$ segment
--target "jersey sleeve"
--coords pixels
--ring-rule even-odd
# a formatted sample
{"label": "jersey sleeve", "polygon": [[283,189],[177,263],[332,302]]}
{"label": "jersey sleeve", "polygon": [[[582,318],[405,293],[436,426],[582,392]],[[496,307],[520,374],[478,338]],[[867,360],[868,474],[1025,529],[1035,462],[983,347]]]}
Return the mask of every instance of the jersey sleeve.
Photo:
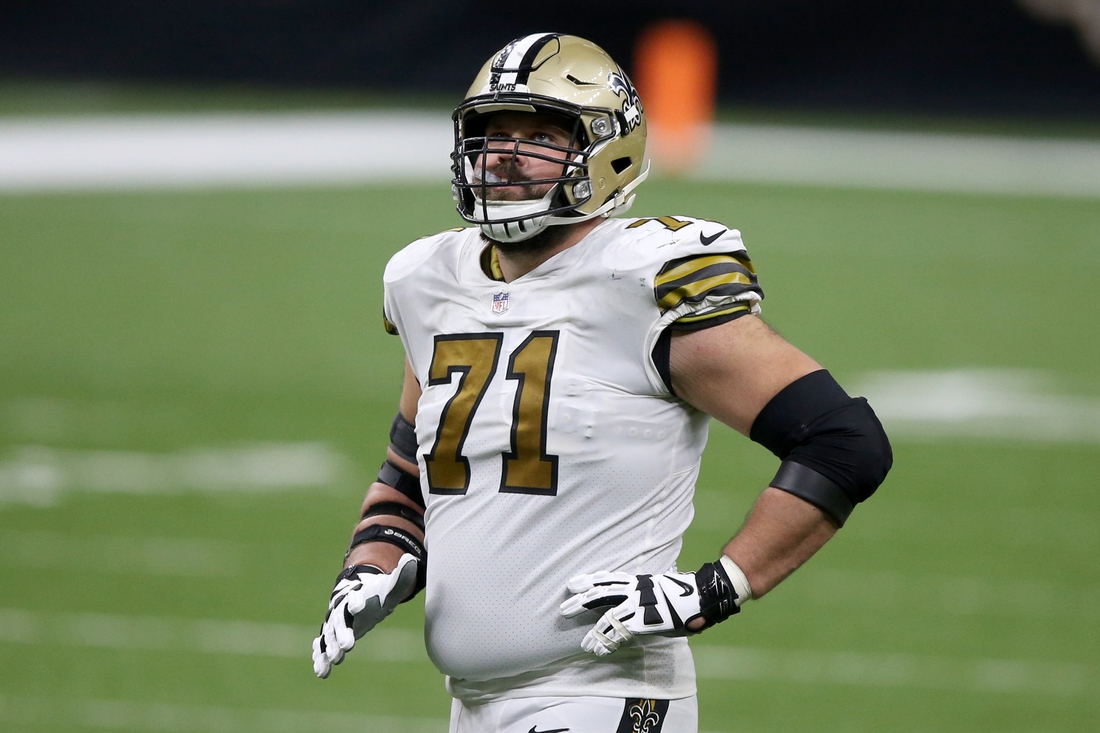
{"label": "jersey sleeve", "polygon": [[417,277],[423,270],[424,263],[434,256],[442,249],[455,248],[474,230],[470,227],[458,227],[417,239],[393,255],[388,262],[383,274],[383,328],[389,334],[405,337],[406,329],[403,321],[401,304],[411,299],[416,300]]}
{"label": "jersey sleeve", "polygon": [[396,336],[401,336],[403,330],[399,324],[401,323],[401,315],[394,292],[400,285],[392,282],[387,282],[384,277],[383,290],[382,319],[382,324],[384,331],[388,334]]}
{"label": "jersey sleeve", "polygon": [[386,333],[392,335],[399,336],[400,334],[399,330],[389,317],[384,306],[382,317],[383,323],[383,327]]}
{"label": "jersey sleeve", "polygon": [[431,245],[440,235],[433,237],[422,238],[411,243],[390,258],[383,273],[383,329],[389,334],[404,337],[405,330],[401,304],[408,299],[407,291],[409,286],[410,279],[414,277],[418,266],[423,262]]}
{"label": "jersey sleeve", "polygon": [[669,323],[669,328],[682,331],[698,330],[720,324],[747,314],[760,312],[759,302],[764,298],[754,266],[736,230],[726,229],[719,234],[709,237],[696,226],[688,236],[678,237],[673,257],[665,262],[654,279],[654,297],[662,315],[662,320]]}

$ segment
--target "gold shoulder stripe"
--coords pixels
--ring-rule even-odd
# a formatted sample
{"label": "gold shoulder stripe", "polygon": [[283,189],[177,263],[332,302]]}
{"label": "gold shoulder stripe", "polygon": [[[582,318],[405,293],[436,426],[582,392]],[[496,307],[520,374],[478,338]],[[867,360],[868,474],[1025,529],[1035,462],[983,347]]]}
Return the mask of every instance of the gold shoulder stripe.
{"label": "gold shoulder stripe", "polygon": [[741,286],[752,287],[754,284],[748,275],[740,272],[726,272],[717,275],[686,283],[668,291],[658,301],[658,306],[663,312],[676,307],[683,301],[723,286]]}
{"label": "gold shoulder stripe", "polygon": [[654,279],[654,297],[660,307],[664,310],[677,307],[685,298],[697,302],[708,296],[735,296],[749,289],[759,290],[755,276],[743,263],[741,258],[728,254],[717,254],[704,256],[690,256],[667,262]]}
{"label": "gold shoulder stripe", "polygon": [[681,263],[659,273],[654,282],[655,287],[659,288],[675,281],[689,276],[705,268],[716,265],[738,265],[754,275],[755,271],[747,258],[743,259],[731,254],[720,254],[722,255],[703,256],[691,258]]}

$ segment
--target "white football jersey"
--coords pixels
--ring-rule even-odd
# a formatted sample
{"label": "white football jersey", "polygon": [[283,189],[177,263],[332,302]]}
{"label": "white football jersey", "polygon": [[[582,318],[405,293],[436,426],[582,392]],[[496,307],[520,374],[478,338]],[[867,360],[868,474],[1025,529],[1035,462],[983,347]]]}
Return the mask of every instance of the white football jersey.
{"label": "white football jersey", "polygon": [[426,503],[426,643],[431,660],[447,675],[450,694],[470,704],[504,697],[593,695],[670,699],[695,693],[694,667],[686,639],[644,635],[603,659],[581,650],[581,639],[604,610],[565,620],[559,613],[569,577],[602,570],[652,574],[674,570],[683,535],[693,516],[692,498],[710,418],[672,396],[651,354],[665,327],[692,328],[757,310],[762,295],[738,232],[715,222],[679,217],[604,220],[583,240],[510,284],[492,277],[496,261],[475,227],[417,240],[392,258],[384,275],[386,328],[399,333],[422,391],[415,422],[421,483]]}

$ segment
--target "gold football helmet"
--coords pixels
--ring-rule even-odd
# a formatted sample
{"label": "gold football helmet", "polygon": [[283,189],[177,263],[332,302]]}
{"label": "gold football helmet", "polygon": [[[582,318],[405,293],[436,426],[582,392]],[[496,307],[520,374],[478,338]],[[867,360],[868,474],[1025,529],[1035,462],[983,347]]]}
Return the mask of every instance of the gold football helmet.
{"label": "gold football helmet", "polygon": [[[489,239],[504,242],[523,241],[550,225],[570,224],[624,212],[634,200],[633,192],[649,172],[645,161],[646,121],[638,93],[622,69],[599,47],[579,37],[541,32],[513,40],[485,64],[454,114],[455,146],[452,156],[453,192],[459,214],[467,221],[478,225]],[[571,134],[569,146],[485,134],[489,116],[502,112],[542,113],[560,121]],[[524,179],[513,165],[505,176],[485,172],[487,155],[500,155],[502,150],[515,161],[520,156],[561,163],[560,174],[552,178]],[[538,199],[506,200],[493,189],[508,187],[541,190],[549,185],[548,191]]]}

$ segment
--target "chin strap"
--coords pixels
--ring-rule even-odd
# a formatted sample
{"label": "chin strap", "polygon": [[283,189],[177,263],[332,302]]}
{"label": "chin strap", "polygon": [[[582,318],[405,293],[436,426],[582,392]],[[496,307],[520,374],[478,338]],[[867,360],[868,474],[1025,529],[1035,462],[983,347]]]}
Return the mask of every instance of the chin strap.
{"label": "chin strap", "polygon": [[[649,176],[651,162],[647,161],[644,169],[638,176],[596,210],[580,216],[558,216],[538,215],[551,207],[551,200],[556,192],[556,186],[539,200],[503,201],[483,202],[476,197],[473,217],[484,235],[495,241],[509,243],[526,240],[551,225],[563,225],[580,223],[594,218],[619,215],[629,210],[635,199],[634,190]],[[499,223],[493,219],[513,219],[527,214],[532,215],[519,221]],[[487,222],[479,220],[483,212],[489,214]]]}
{"label": "chin strap", "polygon": [[[495,241],[508,243],[522,241],[531,237],[544,229],[550,217],[542,213],[549,209],[556,189],[553,188],[539,200],[497,201],[484,202],[476,197],[473,218],[485,236]],[[518,217],[526,217],[518,221],[499,222],[503,219],[514,219]]]}

